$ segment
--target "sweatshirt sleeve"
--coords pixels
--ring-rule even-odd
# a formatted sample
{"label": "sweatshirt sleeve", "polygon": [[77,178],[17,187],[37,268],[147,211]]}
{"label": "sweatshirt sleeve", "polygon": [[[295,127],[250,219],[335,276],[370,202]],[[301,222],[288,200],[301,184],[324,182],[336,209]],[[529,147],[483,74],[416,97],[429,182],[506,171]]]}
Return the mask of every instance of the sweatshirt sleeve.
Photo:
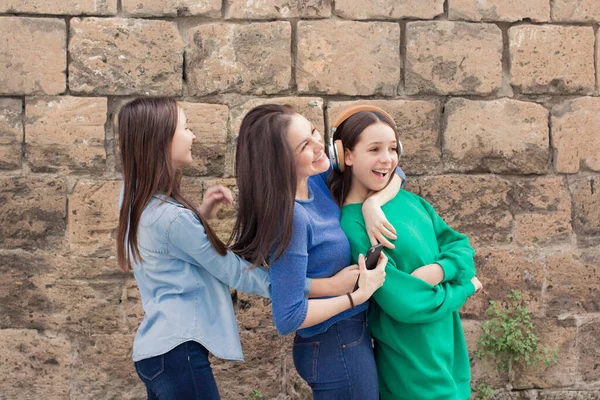
{"label": "sweatshirt sleeve", "polygon": [[436,258],[435,262],[439,264],[444,271],[444,275],[443,282],[452,282],[460,284],[466,284],[475,276],[474,251],[470,244],[467,236],[457,232],[447,225],[445,221],[437,214],[431,205],[422,199],[423,205],[431,217],[439,248],[439,254]]}

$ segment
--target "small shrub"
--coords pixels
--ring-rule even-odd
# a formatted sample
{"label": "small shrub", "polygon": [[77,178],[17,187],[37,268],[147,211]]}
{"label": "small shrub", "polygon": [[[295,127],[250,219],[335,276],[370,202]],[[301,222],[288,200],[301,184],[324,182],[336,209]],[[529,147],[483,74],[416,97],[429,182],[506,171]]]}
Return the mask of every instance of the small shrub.
{"label": "small shrub", "polygon": [[489,385],[485,383],[480,383],[475,386],[474,390],[475,392],[472,397],[472,400],[492,400],[494,397],[494,392],[490,385]]}

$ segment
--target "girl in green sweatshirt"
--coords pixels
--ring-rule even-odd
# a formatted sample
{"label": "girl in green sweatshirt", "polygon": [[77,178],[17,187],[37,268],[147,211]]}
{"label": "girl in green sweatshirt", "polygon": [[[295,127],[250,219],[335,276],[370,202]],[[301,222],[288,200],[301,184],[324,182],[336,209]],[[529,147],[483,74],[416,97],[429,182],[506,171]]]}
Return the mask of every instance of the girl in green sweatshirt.
{"label": "girl in green sweatshirt", "polygon": [[[458,310],[471,295],[481,288],[481,283],[475,278],[474,253],[467,237],[451,229],[424,199],[402,189],[394,198],[381,208],[395,229],[397,240],[392,241],[395,247],[383,250],[388,258],[385,284],[373,295],[369,320],[374,341],[381,400],[464,400],[470,398],[470,370],[468,354]],[[342,206],[341,225],[350,242],[354,261],[371,246],[361,211],[361,205],[369,195],[384,188],[393,176],[401,151],[401,146],[393,119],[382,110],[371,106],[358,106],[345,111],[333,124],[333,143],[330,147],[335,169],[328,182],[334,199]]]}

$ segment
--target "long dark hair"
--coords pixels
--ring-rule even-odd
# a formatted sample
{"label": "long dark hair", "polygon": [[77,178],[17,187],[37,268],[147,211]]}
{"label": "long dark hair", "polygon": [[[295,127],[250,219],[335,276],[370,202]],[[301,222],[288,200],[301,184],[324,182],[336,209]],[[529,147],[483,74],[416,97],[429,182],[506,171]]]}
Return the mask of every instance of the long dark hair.
{"label": "long dark hair", "polygon": [[[285,134],[295,112],[292,107],[285,105],[266,104],[253,108],[243,119],[237,141],[235,168],[238,191],[238,214],[232,234],[229,241],[230,247],[235,253],[256,265],[272,262],[279,258],[288,246],[292,237],[293,213],[297,182],[294,153],[287,142]],[[270,252],[276,244],[274,252]]]}
{"label": "long dark hair", "polygon": [[[362,133],[366,128],[376,123],[385,123],[393,129],[397,141],[399,140],[397,130],[394,121],[384,114],[376,111],[362,111],[353,115],[338,126],[333,136],[333,140],[341,140],[344,148],[352,151],[359,140]],[[341,208],[343,205],[350,191],[352,182],[352,167],[345,164],[343,173],[334,169],[328,178],[328,185],[333,198]],[[399,154],[399,147],[397,146],[395,151]],[[390,181],[394,176],[390,175]]]}
{"label": "long dark hair", "polygon": [[218,253],[222,255],[226,254],[226,248],[191,202],[180,193],[181,170],[176,169],[171,162],[171,145],[178,121],[178,105],[174,99],[166,98],[141,98],[132,101],[122,107],[118,115],[119,142],[124,184],[123,201],[120,211],[117,233],[117,256],[119,265],[123,271],[130,270],[132,261],[137,262],[141,261],[137,240],[139,222],[143,211],[157,191],[164,192],[166,198],[170,196],[195,213],[202,223],[210,242]]}

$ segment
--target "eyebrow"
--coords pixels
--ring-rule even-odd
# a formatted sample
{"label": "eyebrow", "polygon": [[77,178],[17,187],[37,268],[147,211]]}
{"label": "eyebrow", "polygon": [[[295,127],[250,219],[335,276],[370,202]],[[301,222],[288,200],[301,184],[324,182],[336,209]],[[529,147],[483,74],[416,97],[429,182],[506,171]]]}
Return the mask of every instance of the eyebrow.
{"label": "eyebrow", "polygon": [[[374,141],[367,144],[367,146],[369,146],[377,144],[385,144],[385,142],[381,141]],[[390,144],[397,144],[397,141],[395,140],[387,142]]]}
{"label": "eyebrow", "polygon": [[[295,148],[295,150],[299,150],[297,149],[302,146],[304,143],[308,142],[309,138],[308,138],[304,140],[298,144]],[[317,129],[315,127],[311,125],[311,134],[315,132],[314,131]]]}

